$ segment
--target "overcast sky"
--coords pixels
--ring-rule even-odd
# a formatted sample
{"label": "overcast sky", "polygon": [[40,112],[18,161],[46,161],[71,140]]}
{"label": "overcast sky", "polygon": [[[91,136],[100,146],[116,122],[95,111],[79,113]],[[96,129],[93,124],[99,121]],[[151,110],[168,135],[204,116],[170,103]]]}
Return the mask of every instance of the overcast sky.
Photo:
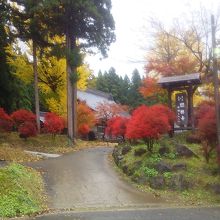
{"label": "overcast sky", "polygon": [[171,24],[175,18],[180,17],[197,8],[204,6],[215,14],[220,10],[220,5],[219,0],[170,0],[112,0],[112,13],[115,21],[116,29],[116,42],[111,45],[108,58],[100,60],[101,56],[102,55],[90,56],[85,60],[89,63],[91,69],[97,74],[99,70],[106,71],[112,66],[113,66],[118,74],[123,76],[126,74],[130,77],[133,70],[137,68],[142,75],[144,74],[144,57],[147,51],[142,48],[143,45],[146,49],[150,44],[149,38],[151,30],[148,22],[150,17],[157,18],[167,25]]}

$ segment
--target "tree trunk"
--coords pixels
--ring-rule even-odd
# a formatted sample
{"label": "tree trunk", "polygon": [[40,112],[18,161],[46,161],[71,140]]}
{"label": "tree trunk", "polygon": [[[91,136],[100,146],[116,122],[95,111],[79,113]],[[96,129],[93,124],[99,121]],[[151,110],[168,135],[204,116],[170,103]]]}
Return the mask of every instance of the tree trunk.
{"label": "tree trunk", "polygon": [[68,138],[72,141],[74,141],[73,124],[73,95],[72,90],[73,92],[73,87],[71,81],[71,67],[69,57],[68,57],[70,53],[71,49],[71,38],[69,33],[67,31],[66,38],[66,48],[68,52],[67,53],[66,62],[67,82],[67,120]]}
{"label": "tree trunk", "polygon": [[35,42],[33,40],[33,64],[34,80],[34,84],[35,100],[35,108],[36,120],[38,133],[40,133],[40,115],[39,98],[38,83],[38,79],[37,62],[37,50]]}
{"label": "tree trunk", "polygon": [[77,110],[76,112],[77,104],[77,89],[76,82],[71,82],[71,74],[76,74],[76,67],[71,67],[69,55],[76,45],[76,43],[74,39],[68,31],[67,30],[66,39],[66,47],[68,52],[67,55],[67,100],[67,112],[68,132],[68,138],[72,141],[73,145],[75,142],[77,131],[77,114],[76,116]]}
{"label": "tree trunk", "polygon": [[[77,137],[77,80],[73,82],[72,83],[72,101],[73,107],[72,111],[73,117],[72,119],[73,123],[73,131],[74,143]],[[71,42],[71,50],[74,51],[75,51],[77,45],[76,44],[76,40],[74,36],[71,36],[72,41]],[[77,74],[77,66],[73,66],[72,69],[72,74]],[[77,76],[74,78],[77,79]]]}
{"label": "tree trunk", "polygon": [[[168,89],[168,106],[172,111],[172,93],[171,89]],[[171,126],[171,129],[168,133],[170,138],[173,138],[174,134],[174,123],[173,123],[169,126]]]}
{"label": "tree trunk", "polygon": [[73,92],[72,90],[73,96],[73,133],[75,140],[77,136],[77,85],[76,81],[73,85]]}

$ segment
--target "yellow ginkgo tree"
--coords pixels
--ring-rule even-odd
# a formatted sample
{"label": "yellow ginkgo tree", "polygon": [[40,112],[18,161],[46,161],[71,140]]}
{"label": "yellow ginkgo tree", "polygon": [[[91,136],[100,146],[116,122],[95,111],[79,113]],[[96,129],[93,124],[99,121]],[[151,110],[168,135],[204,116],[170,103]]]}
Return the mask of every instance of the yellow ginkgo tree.
{"label": "yellow ginkgo tree", "polygon": [[[62,58],[58,58],[54,56],[50,56],[48,49],[44,49],[43,54],[38,54],[38,84],[40,91],[42,100],[46,105],[46,107],[49,111],[54,112],[60,115],[66,116],[67,97],[66,96],[66,59]],[[27,84],[33,83],[34,75],[33,73],[32,62],[30,58],[30,51],[26,50],[26,52],[22,53],[18,46],[14,46],[7,49],[10,55],[8,58],[8,62],[12,68],[15,75],[20,79]],[[87,85],[87,81],[91,74],[88,64],[84,64],[77,68],[78,79],[77,84],[77,89],[86,89]]]}
{"label": "yellow ginkgo tree", "polygon": [[[40,85],[40,90],[45,92],[45,93],[51,97],[46,97],[46,102],[48,106],[48,109],[52,112],[54,112],[60,115],[66,116],[67,111],[66,106],[67,106],[66,87],[66,72],[65,70],[66,66],[65,59],[62,59],[58,61],[60,63],[59,67],[60,75],[55,75],[57,76],[57,82],[59,82],[57,86],[47,83],[43,82],[39,77]],[[82,90],[86,89],[88,79],[91,73],[91,71],[88,66],[89,65],[85,64],[77,68],[78,77],[77,88]],[[59,79],[58,76],[59,76],[61,77]],[[38,71],[41,72],[41,70]],[[54,74],[51,75],[54,76]]]}

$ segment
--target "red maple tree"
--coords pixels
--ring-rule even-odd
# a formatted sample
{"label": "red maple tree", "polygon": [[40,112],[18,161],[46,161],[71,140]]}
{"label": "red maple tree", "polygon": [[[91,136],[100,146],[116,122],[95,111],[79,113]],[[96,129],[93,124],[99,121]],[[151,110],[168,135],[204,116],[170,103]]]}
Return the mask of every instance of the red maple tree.
{"label": "red maple tree", "polygon": [[24,138],[25,140],[29,137],[32,137],[37,135],[37,129],[35,123],[29,121],[25,121],[24,123],[19,126],[18,130],[20,138]]}
{"label": "red maple tree", "polygon": [[10,117],[4,110],[3,108],[0,108],[0,131],[10,132],[12,130],[13,126],[13,122]]}
{"label": "red maple tree", "polygon": [[204,101],[200,103],[197,107],[195,114],[195,123],[198,127],[199,120],[203,118],[206,113],[210,111],[210,109],[212,109],[215,105],[216,104],[212,101]]}
{"label": "red maple tree", "polygon": [[153,105],[151,108],[152,110],[160,113],[161,114],[162,114],[167,117],[169,122],[170,126],[174,126],[173,125],[176,119],[176,115],[168,106],[160,104],[155,104],[157,105]]}
{"label": "red maple tree", "polygon": [[[202,141],[204,157],[205,157],[207,163],[208,163],[212,152],[213,152],[214,149],[216,149],[217,143],[217,135],[216,120],[215,107],[207,103],[203,104],[205,105],[200,105],[200,109],[198,111],[198,133]],[[220,163],[220,155],[217,156],[219,157],[218,159]],[[218,154],[219,154],[219,152],[217,152]],[[218,151],[218,147],[217,150]]]}
{"label": "red maple tree", "polygon": [[123,141],[125,139],[126,127],[129,119],[125,117],[124,117],[119,116],[112,118],[107,121],[107,126],[105,132],[108,135],[112,137],[117,137],[115,138],[122,137]]}
{"label": "red maple tree", "polygon": [[65,122],[63,118],[59,116],[54,113],[48,112],[47,114],[46,112],[44,126],[46,132],[51,133],[54,137],[56,134],[60,134],[63,130],[65,126]]}
{"label": "red maple tree", "polygon": [[169,122],[168,116],[166,114],[162,113],[160,109],[159,108],[155,109],[152,107],[148,107],[143,105],[134,110],[132,116],[128,122],[125,136],[129,139],[142,139],[146,143],[148,151],[152,152],[155,140],[159,139],[161,135],[168,132],[171,128]]}
{"label": "red maple tree", "polygon": [[36,117],[34,113],[33,115],[33,113],[29,111],[24,109],[21,109],[16,111],[11,114],[11,117],[15,124],[16,128],[19,128],[19,126],[26,122],[32,122],[34,125],[36,122]]}

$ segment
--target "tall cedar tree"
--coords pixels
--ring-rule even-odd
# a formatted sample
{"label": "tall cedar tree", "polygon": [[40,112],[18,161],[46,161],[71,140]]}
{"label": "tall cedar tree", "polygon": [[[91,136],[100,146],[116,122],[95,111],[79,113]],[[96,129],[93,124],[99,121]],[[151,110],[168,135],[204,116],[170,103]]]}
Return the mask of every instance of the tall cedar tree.
{"label": "tall cedar tree", "polygon": [[130,86],[130,81],[127,75],[125,75],[124,80],[121,76],[117,75],[116,71],[112,66],[107,73],[106,70],[103,75],[101,71],[99,71],[98,76],[96,82],[96,89],[104,92],[111,93],[113,97],[116,102],[124,105],[128,105],[129,103],[129,97],[128,97]]}
{"label": "tall cedar tree", "polygon": [[15,35],[16,36],[25,41],[32,41],[33,63],[34,80],[35,100],[35,105],[36,119],[38,131],[40,131],[40,115],[39,98],[38,83],[37,60],[37,49],[47,45],[46,40],[45,40],[48,34],[45,22],[47,21],[44,15],[43,6],[42,2],[45,2],[42,0],[11,0],[16,3],[21,7],[14,7],[14,4],[11,8],[12,12],[12,19],[14,27],[16,28]]}
{"label": "tall cedar tree", "polygon": [[67,70],[67,104],[68,126],[68,136],[73,142],[75,138],[77,129],[76,126],[76,107],[77,103],[76,100],[77,92],[76,88],[77,78],[77,73],[76,69],[81,63],[80,51],[82,48],[87,51],[90,51],[96,47],[105,57],[107,54],[107,50],[111,43],[115,40],[114,29],[114,21],[110,11],[111,9],[111,0],[58,0],[45,0],[43,4],[47,10],[47,13],[50,17],[47,24],[52,34],[62,35],[66,35],[66,48]]}
{"label": "tall cedar tree", "polygon": [[143,104],[144,104],[144,99],[141,94],[140,95],[139,89],[142,83],[142,81],[138,70],[136,69],[135,69],[132,74],[131,85],[129,92],[129,105],[133,107],[134,108],[135,108],[140,105]]}
{"label": "tall cedar tree", "polygon": [[107,73],[107,71],[103,72],[99,71],[96,82],[96,89],[100,90],[101,91],[111,93],[113,97],[116,102],[125,105],[127,105],[132,109],[146,102],[144,98],[142,96],[139,91],[139,87],[142,85],[142,81],[139,73],[137,69],[133,70],[131,82],[127,75],[123,78],[118,75],[117,75],[116,71],[112,66]]}
{"label": "tall cedar tree", "polygon": [[9,35],[9,27],[8,29],[10,11],[7,5],[7,2],[8,1],[4,0],[0,2],[0,106],[4,108],[7,112],[12,112],[13,110],[14,104],[16,100],[14,94],[19,94],[15,87],[15,78],[10,72],[10,67],[8,63],[7,62],[7,57],[8,55],[6,51],[6,47],[11,43],[11,39]]}
{"label": "tall cedar tree", "polygon": [[120,77],[116,74],[116,70],[112,67],[111,67],[108,72],[106,70],[103,75],[101,71],[99,72],[96,84],[97,89],[104,92],[111,93],[115,101],[123,104],[121,101],[121,96],[120,91],[121,85],[122,87]]}

